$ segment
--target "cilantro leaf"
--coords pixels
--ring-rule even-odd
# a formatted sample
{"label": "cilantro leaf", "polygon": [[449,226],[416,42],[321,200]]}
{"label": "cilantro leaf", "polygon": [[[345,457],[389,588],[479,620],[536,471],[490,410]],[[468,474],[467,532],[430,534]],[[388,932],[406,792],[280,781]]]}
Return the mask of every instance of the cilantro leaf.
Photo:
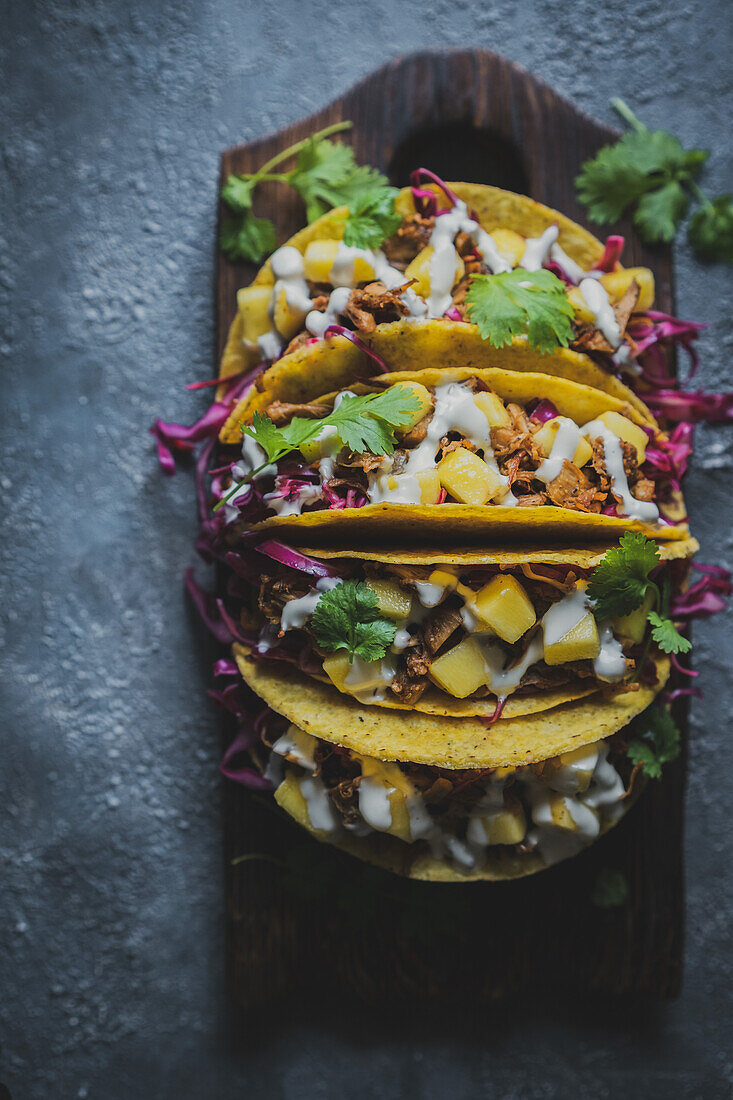
{"label": "cilantro leaf", "polygon": [[621,537],[619,546],[610,549],[593,572],[587,590],[589,598],[594,602],[594,615],[599,621],[628,614],[641,605],[650,582],[649,575],[659,562],[659,552],[654,542],[638,532],[627,532]]}
{"label": "cilantro leaf", "polygon": [[334,202],[333,197],[339,184],[343,185],[356,168],[352,149],[339,143],[311,138],[306,143],[298,154],[295,168],[287,175],[287,181],[302,197],[306,205],[306,216],[309,223],[319,217],[331,207],[340,204],[340,199]]}
{"label": "cilantro leaf", "polygon": [[512,337],[527,334],[529,345],[546,354],[550,354],[558,346],[566,347],[574,335],[571,324],[574,313],[561,280],[551,272],[544,270],[529,272],[521,269],[494,275],[473,275],[466,298],[466,303],[470,320],[477,324],[481,337],[495,347],[502,347],[511,343]]}
{"label": "cilantro leaf", "polygon": [[652,626],[652,637],[663,652],[673,654],[688,653],[692,648],[690,640],[682,636],[671,619],[662,617],[655,611],[649,611],[648,620]]}
{"label": "cilantro leaf", "polygon": [[359,396],[347,395],[326,417],[318,419],[294,418],[282,427],[277,427],[267,415],[256,410],[251,425],[240,424],[243,434],[250,436],[265,452],[268,463],[275,462],[289,453],[299,449],[304,442],[315,438],[328,426],[336,427],[340,441],[354,452],[367,452],[378,455],[388,455],[393,452],[396,444],[394,429],[407,426],[419,408],[419,400],[409,387],[397,384],[381,392]]}
{"label": "cilantro leaf", "polygon": [[222,188],[221,195],[222,201],[233,211],[237,213],[244,213],[252,207],[253,193],[256,184],[256,179],[245,179],[239,176],[230,174]]}
{"label": "cilantro leaf", "polygon": [[733,263],[733,200],[731,195],[726,194],[704,204],[692,217],[688,231],[688,236],[691,244],[703,259],[710,261],[722,260]]}
{"label": "cilantro leaf", "polygon": [[640,199],[633,220],[643,239],[649,242],[670,242],[674,237],[679,224],[686,214],[690,201],[689,196],[680,182],[672,180],[658,189],[649,191]]}
{"label": "cilantro leaf", "polygon": [[349,203],[349,217],[346,223],[343,240],[347,246],[374,249],[399,229],[402,217],[394,212],[394,202],[398,191],[392,187],[380,187],[376,190],[364,192]]}
{"label": "cilantro leaf", "polygon": [[223,220],[220,235],[220,247],[231,260],[240,260],[258,262],[275,249],[277,243],[274,225],[271,221],[254,216],[251,212],[246,212],[236,217]]}
{"label": "cilantro leaf", "polygon": [[324,649],[333,652],[344,648],[352,661],[355,655],[368,662],[374,661],[382,658],[393,641],[396,633],[396,624],[380,617],[376,594],[363,581],[347,580],[321,595],[314,612],[311,623],[318,644]]}
{"label": "cilantro leaf", "polygon": [[633,764],[641,764],[642,771],[651,778],[657,779],[661,777],[663,765],[677,758],[680,751],[680,733],[667,708],[650,707],[637,722],[643,722],[648,725],[640,740],[634,740],[628,745],[627,754]]}
{"label": "cilantro leaf", "polygon": [[627,880],[623,873],[619,870],[608,867],[602,867],[598,873],[591,894],[591,901],[593,905],[602,908],[612,908],[620,906],[626,901],[629,892]]}

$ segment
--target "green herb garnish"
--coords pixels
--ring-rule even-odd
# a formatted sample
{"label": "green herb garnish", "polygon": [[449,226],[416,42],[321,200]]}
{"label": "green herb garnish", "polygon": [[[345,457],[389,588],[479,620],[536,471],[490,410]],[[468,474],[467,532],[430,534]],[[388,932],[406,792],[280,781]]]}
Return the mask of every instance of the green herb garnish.
{"label": "green herb garnish", "polygon": [[234,485],[227,495],[218,502],[214,510],[220,508],[226,500],[267,466],[298,450],[303,444],[318,437],[325,427],[333,426],[342,444],[357,453],[366,452],[376,455],[391,455],[396,447],[395,429],[407,426],[420,407],[419,400],[409,387],[397,384],[381,392],[359,396],[345,395],[337,406],[325,417],[318,419],[294,418],[282,427],[277,427],[267,415],[256,410],[252,425],[241,425],[242,433],[249,436],[265,451],[268,460],[255,469],[244,479]]}
{"label": "green herb garnish", "polygon": [[595,569],[589,582],[587,593],[593,605],[593,613],[598,621],[627,615],[641,606],[650,590],[654,593],[656,608],[649,611],[647,620],[651,627],[651,637],[663,652],[672,654],[687,653],[691,648],[690,640],[679,634],[669,615],[669,586],[662,592],[650,575],[660,561],[658,549],[654,542],[638,532],[627,532],[621,537],[619,546],[610,549]]}
{"label": "green herb garnish", "polygon": [[688,211],[692,197],[701,204],[689,223],[688,236],[693,247],[704,259],[733,261],[733,204],[730,194],[711,200],[702,192],[696,181],[710,151],[697,149],[685,150],[677,138],[665,130],[650,131],[619,98],[610,102],[631,129],[615,144],[606,146],[592,159],[585,162],[576,181],[576,189],[592,220],[600,224],[616,221],[629,208],[634,208],[633,221],[642,239],[648,243],[664,243],[672,240]]}
{"label": "green herb garnish", "polygon": [[321,595],[314,612],[311,623],[318,645],[331,652],[344,648],[347,652],[351,663],[356,655],[368,663],[382,658],[392,643],[396,633],[396,624],[381,617],[376,595],[364,581],[347,580]]}
{"label": "green herb garnish", "polygon": [[550,271],[543,270],[531,272],[519,268],[512,271],[491,275],[473,275],[466,297],[466,304],[469,317],[478,327],[481,337],[494,347],[502,347],[510,344],[513,337],[527,335],[530,346],[545,354],[551,354],[557,346],[567,347],[573,337],[572,321],[574,312],[562,281]]}
{"label": "green herb garnish", "polygon": [[677,758],[680,751],[680,733],[667,708],[651,707],[641,717],[638,721],[648,724],[642,738],[629,743],[627,751],[628,757],[634,765],[639,765],[641,769],[649,778],[660,779],[663,765]]}
{"label": "green herb garnish", "polygon": [[[277,247],[273,222],[253,215],[252,206],[256,186],[261,182],[278,181],[292,187],[304,200],[308,224],[332,208],[345,205],[349,207],[344,233],[344,242],[348,245],[374,249],[398,228],[402,218],[394,213],[394,201],[398,192],[376,168],[357,165],[351,147],[328,140],[329,136],[351,128],[351,121],[334,124],[287,148],[264,164],[257,172],[229,176],[222,187],[221,199],[234,215],[223,222],[220,238],[220,246],[230,259],[258,262]],[[286,173],[273,170],[296,156],[295,166]]]}

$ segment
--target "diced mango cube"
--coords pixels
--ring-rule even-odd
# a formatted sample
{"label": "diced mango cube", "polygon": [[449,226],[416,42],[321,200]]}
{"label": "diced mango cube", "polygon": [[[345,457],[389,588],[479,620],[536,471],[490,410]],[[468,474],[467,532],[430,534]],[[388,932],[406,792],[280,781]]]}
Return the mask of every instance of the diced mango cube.
{"label": "diced mango cube", "polygon": [[[427,298],[431,292],[430,269],[434,251],[432,246],[428,245],[411,261],[405,272],[405,281],[415,279],[416,283],[412,289],[423,298]],[[465,264],[456,251],[456,264],[453,285],[460,281],[465,272]]]}
{"label": "diced mango cube", "polygon": [[286,340],[290,340],[302,329],[306,315],[306,311],[288,301],[287,288],[282,285],[275,297],[273,308],[273,322],[276,329]]}
{"label": "diced mango cube", "polygon": [[346,679],[352,667],[348,655],[345,651],[338,651],[323,658],[323,670],[336,687],[342,692],[349,693],[349,690],[345,683]]}
{"label": "diced mango cube", "polygon": [[421,489],[420,503],[424,505],[433,505],[438,503],[442,489],[437,469],[418,472],[415,476]]}
{"label": "diced mango cube", "polygon": [[654,302],[655,290],[654,276],[650,270],[644,267],[631,267],[633,268],[622,269],[602,275],[600,281],[606,290],[612,303],[618,302],[627,290],[632,280],[636,280],[640,288],[640,295],[634,308],[635,312],[647,310],[651,308]]}
{"label": "diced mango cube", "polygon": [[334,239],[312,240],[306,248],[304,255],[304,273],[307,280],[322,283],[331,283],[331,271],[338,249],[339,241]]}
{"label": "diced mango cube", "polygon": [[578,827],[570,811],[566,796],[557,792],[548,792],[548,799],[552,822],[557,828],[572,832],[577,831]]}
{"label": "diced mango cube", "polygon": [[525,634],[536,621],[536,613],[521,583],[510,574],[499,573],[477,593],[474,604],[474,608],[480,618],[486,622],[499,637],[512,644]]}
{"label": "diced mango cube", "polygon": [[588,306],[578,286],[566,287],[567,296],[573,307],[575,318],[583,323],[592,324],[596,324],[596,318],[594,313]]}
{"label": "diced mango cube", "polygon": [[512,845],[520,843],[525,837],[527,826],[525,814],[521,802],[514,796],[506,795],[503,810],[485,816],[480,819],[489,845]]}
{"label": "diced mango cube", "polygon": [[401,587],[396,582],[371,579],[367,583],[368,587],[373,591],[377,598],[378,609],[381,615],[394,620],[402,620],[407,618],[410,614],[412,599],[411,594]]}
{"label": "diced mango cube", "polygon": [[256,345],[259,337],[272,330],[272,320],[270,316],[270,307],[273,294],[273,286],[250,286],[238,290],[237,295],[238,310],[242,319],[243,339],[246,344]]}
{"label": "diced mango cube", "polygon": [[510,423],[510,417],[501,399],[498,395],[490,391],[481,391],[475,395],[474,399],[475,403],[484,413],[491,428],[505,426]]}
{"label": "diced mango cube", "polygon": [[484,657],[480,646],[474,638],[468,637],[432,662],[429,673],[430,678],[445,691],[457,698],[466,698],[488,682]]}
{"label": "diced mango cube", "polygon": [[558,665],[577,660],[595,659],[600,651],[600,642],[595,617],[588,611],[580,621],[559,639],[549,644],[545,639],[544,648],[544,662],[549,665]]}
{"label": "diced mango cube", "polygon": [[505,495],[506,487],[499,474],[492,469],[478,456],[464,447],[459,447],[445,456],[438,464],[437,471],[442,485],[452,497],[461,503],[472,505],[484,505],[493,497]]}
{"label": "diced mango cube", "polygon": [[497,249],[502,257],[514,267],[518,266],[523,256],[526,246],[526,239],[513,230],[498,227],[491,230],[490,234],[496,244]]}
{"label": "diced mango cube", "polygon": [[399,428],[396,434],[401,435],[406,433],[416,424],[425,417],[427,413],[431,410],[433,403],[432,395],[426,387],[417,382],[406,382],[398,384],[401,390],[409,390],[413,398],[417,400],[417,408],[414,413],[410,413],[410,418],[409,422]]}
{"label": "diced mango cube", "polygon": [[[550,456],[560,424],[560,417],[554,417],[544,423],[540,429],[534,434],[534,439],[539,445],[545,457]],[[592,456],[592,448],[587,439],[581,436],[572,460],[576,466],[580,467],[586,464]]]}
{"label": "diced mango cube", "polygon": [[621,440],[633,444],[636,449],[639,465],[644,461],[648,438],[643,429],[628,418],[616,412],[610,411],[602,413],[598,418],[612,432]]}
{"label": "diced mango cube", "polygon": [[626,640],[635,644],[640,644],[643,640],[646,633],[648,616],[657,601],[653,589],[648,589],[641,605],[627,615],[614,617],[612,621],[614,635],[622,641]]}

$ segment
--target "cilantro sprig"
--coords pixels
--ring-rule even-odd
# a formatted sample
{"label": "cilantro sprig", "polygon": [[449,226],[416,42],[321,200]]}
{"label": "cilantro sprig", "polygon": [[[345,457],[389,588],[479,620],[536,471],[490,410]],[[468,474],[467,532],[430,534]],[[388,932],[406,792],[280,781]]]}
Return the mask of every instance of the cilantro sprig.
{"label": "cilantro sprig", "polygon": [[650,131],[620,98],[611,101],[614,108],[631,129],[614,144],[603,147],[595,157],[585,162],[576,181],[576,189],[592,220],[600,224],[614,222],[629,208],[634,208],[633,220],[643,240],[649,243],[671,242],[687,213],[693,198],[701,204],[689,223],[688,234],[691,245],[703,259],[733,261],[733,200],[729,194],[711,200],[702,191],[696,181],[710,151],[698,149],[685,150],[677,138],[665,130]]}
{"label": "cilantro sprig", "polygon": [[[308,224],[334,207],[345,205],[350,207],[343,238],[347,245],[368,248],[375,248],[396,231],[402,219],[394,211],[394,201],[398,192],[376,168],[357,165],[351,147],[329,140],[330,136],[351,128],[351,121],[333,124],[290,146],[269,160],[256,172],[229,176],[222,187],[221,198],[233,215],[223,221],[220,237],[221,248],[230,259],[259,262],[276,247],[275,227],[270,220],[254,216],[252,208],[256,188],[261,182],[276,181],[292,187],[304,200]],[[296,164],[288,171],[274,171],[294,156]]]}
{"label": "cilantro sprig", "polygon": [[670,654],[688,653],[691,648],[691,642],[679,633],[669,614],[669,586],[661,589],[651,577],[652,572],[661,561],[656,543],[637,532],[627,532],[620,539],[619,546],[609,549],[592,574],[587,591],[596,619],[602,621],[618,616],[624,616],[641,607],[651,590],[656,607],[648,610],[647,621],[651,628],[647,646],[652,639],[663,652]]}
{"label": "cilantro sprig", "polygon": [[352,664],[355,655],[368,663],[382,658],[394,640],[397,624],[381,617],[376,595],[364,581],[348,580],[321,595],[312,617],[312,626],[318,645],[330,652],[345,649]]}
{"label": "cilantro sprig", "polygon": [[549,270],[530,272],[519,268],[514,270],[493,275],[473,275],[466,297],[466,304],[469,317],[478,327],[481,337],[494,347],[508,346],[514,337],[526,334],[530,345],[542,353],[550,355],[557,346],[567,347],[573,337],[572,321],[574,312],[562,281]]}
{"label": "cilantro sprig", "polygon": [[637,727],[641,722],[646,727],[641,737],[630,742],[627,749],[627,756],[635,766],[639,767],[649,778],[660,779],[663,765],[677,758],[680,751],[680,733],[667,707],[651,706],[636,722]]}
{"label": "cilantro sprig", "polygon": [[419,399],[408,386],[398,384],[380,392],[359,396],[347,394],[327,416],[317,419],[295,417],[286,425],[278,428],[267,414],[255,411],[252,425],[241,425],[242,433],[249,436],[266,452],[267,460],[236,484],[215,506],[215,511],[225,503],[227,499],[269,465],[298,450],[305,443],[318,437],[325,428],[333,427],[342,444],[355,452],[367,452],[377,455],[391,455],[396,447],[395,429],[408,426],[420,406]]}

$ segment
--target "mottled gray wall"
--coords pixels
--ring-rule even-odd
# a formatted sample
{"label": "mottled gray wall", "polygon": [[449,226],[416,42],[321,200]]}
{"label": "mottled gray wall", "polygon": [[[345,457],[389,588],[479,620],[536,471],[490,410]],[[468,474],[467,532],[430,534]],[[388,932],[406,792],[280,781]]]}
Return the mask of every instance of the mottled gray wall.
{"label": "mottled gray wall", "polygon": [[[154,412],[189,420],[206,399],[185,394],[184,383],[212,371],[213,234],[218,155],[224,147],[280,127],[319,107],[389,56],[423,46],[479,44],[503,52],[605,119],[610,95],[622,93],[650,124],[672,126],[684,142],[711,146],[710,188],[730,187],[731,24],[718,0],[625,3],[465,0],[266,3],[214,0],[3,0],[0,21],[4,96],[0,266],[3,437],[2,492],[4,595],[0,606],[5,702],[0,790],[2,885],[0,1078],[16,1097],[402,1097],[729,1096],[733,1071],[729,1040],[731,972],[731,618],[696,628],[697,657],[707,694],[694,709],[687,834],[688,955],[685,991],[677,1004],[647,1011],[548,1002],[508,1007],[489,1019],[393,1018],[324,1004],[296,1025],[276,1021],[247,1057],[227,1054],[224,1037],[223,917],[216,717],[207,703],[199,637],[182,600],[179,578],[190,558],[194,513],[190,480],[163,481],[146,430]],[[731,431],[700,430],[697,464],[688,484],[690,509],[706,560],[731,563]],[[715,323],[702,340],[702,383],[731,386],[730,274],[697,265],[683,243],[677,253],[680,313]]]}

